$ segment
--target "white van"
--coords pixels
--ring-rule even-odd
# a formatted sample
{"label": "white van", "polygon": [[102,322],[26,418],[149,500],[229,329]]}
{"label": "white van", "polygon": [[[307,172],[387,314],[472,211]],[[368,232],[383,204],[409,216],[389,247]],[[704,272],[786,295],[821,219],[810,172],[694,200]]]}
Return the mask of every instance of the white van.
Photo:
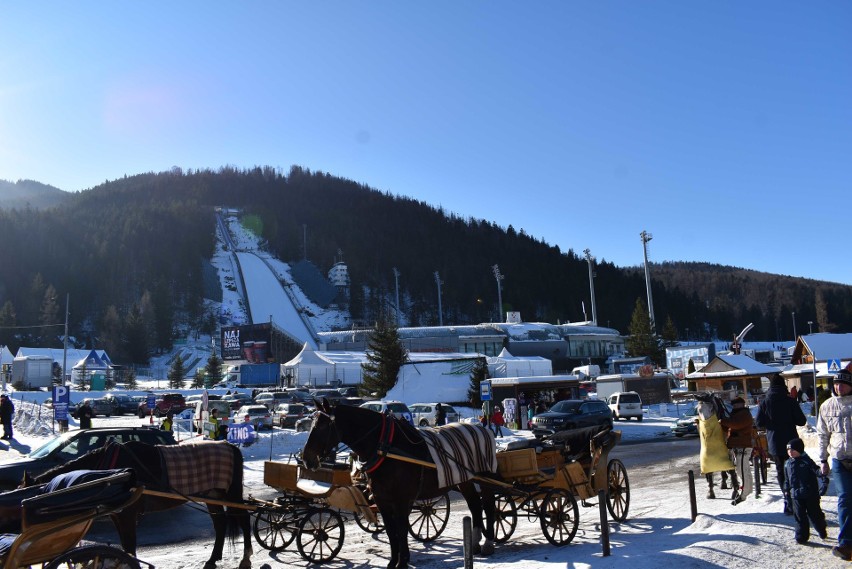
{"label": "white van", "polygon": [[613,415],[613,419],[619,420],[634,417],[639,421],[643,421],[643,411],[641,399],[638,393],[632,391],[628,392],[617,392],[611,395],[607,402],[610,409]]}

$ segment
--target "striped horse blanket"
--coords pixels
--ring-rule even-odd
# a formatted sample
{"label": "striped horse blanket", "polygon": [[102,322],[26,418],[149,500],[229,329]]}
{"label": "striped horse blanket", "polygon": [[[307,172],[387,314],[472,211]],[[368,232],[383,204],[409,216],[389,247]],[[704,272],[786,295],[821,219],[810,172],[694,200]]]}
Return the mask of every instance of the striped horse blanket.
{"label": "striped horse blanket", "polygon": [[233,473],[234,459],[232,445],[224,441],[208,441],[189,444],[159,446],[168,479],[168,486],[175,492],[185,495],[198,495],[214,489],[227,490],[231,485]]}
{"label": "striped horse blanket", "polygon": [[453,423],[436,429],[430,428],[419,429],[429,449],[433,461],[437,467],[438,484],[440,488],[450,487],[473,478],[477,473],[492,473],[497,471],[496,444],[494,432],[479,425],[460,423]]}

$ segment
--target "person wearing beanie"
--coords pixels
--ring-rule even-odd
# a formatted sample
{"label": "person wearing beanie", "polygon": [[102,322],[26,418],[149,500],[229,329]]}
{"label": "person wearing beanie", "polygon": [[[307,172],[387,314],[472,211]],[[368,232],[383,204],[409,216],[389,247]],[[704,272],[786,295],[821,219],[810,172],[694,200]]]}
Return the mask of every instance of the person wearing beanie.
{"label": "person wearing beanie", "polygon": [[835,486],[837,490],[839,531],[838,538],[838,545],[831,550],[834,555],[848,561],[852,561],[852,501],[852,362],[834,378],[834,397],[829,398],[819,407],[816,428],[818,439],[818,457],[820,461],[822,474],[834,473]]}
{"label": "person wearing beanie", "polygon": [[796,438],[789,441],[787,448],[788,458],[784,464],[787,486],[786,490],[790,497],[794,517],[796,522],[795,539],[798,544],[806,544],[809,540],[809,521],[822,540],[827,539],[827,526],[824,513],[821,508],[818,476],[820,471],[818,466],[805,452],[803,439]]}
{"label": "person wearing beanie", "polygon": [[[786,488],[784,463],[787,453],[786,446],[789,441],[798,437],[797,426],[803,426],[807,424],[807,420],[798,402],[790,398],[784,379],[778,375],[770,380],[770,387],[767,391],[765,398],[760,402],[755,422],[758,428],[766,430],[768,447],[768,452],[772,457],[775,464],[778,483],[782,490]],[[784,514],[793,515],[792,507],[789,502],[789,497],[785,490],[784,495]]]}

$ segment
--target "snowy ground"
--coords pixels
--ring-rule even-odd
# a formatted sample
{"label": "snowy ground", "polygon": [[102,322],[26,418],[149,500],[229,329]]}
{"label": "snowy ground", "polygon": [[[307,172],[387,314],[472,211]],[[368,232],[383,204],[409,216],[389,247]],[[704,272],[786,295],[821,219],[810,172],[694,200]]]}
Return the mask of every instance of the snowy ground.
{"label": "snowy ground", "polygon": [[[692,523],[688,501],[687,470],[697,468],[698,439],[674,439],[667,431],[677,412],[667,411],[661,415],[652,411],[643,422],[624,422],[616,424],[623,432],[623,441],[609,457],[624,460],[631,478],[631,502],[627,523],[611,523],[611,556],[602,557],[597,508],[581,508],[579,533],[569,546],[559,548],[546,543],[537,524],[520,518],[514,537],[489,559],[476,559],[475,566],[484,568],[615,567],[645,568],[674,566],[699,568],[722,567],[838,567],[847,565],[830,555],[830,544],[813,537],[810,546],[799,546],[793,541],[792,518],[781,514],[781,496],[772,478],[759,499],[752,497],[734,508],[727,499],[706,500],[704,481],[697,483],[699,516]],[[170,512],[149,515],[140,526],[140,557],[163,569],[201,567],[209,554],[212,541],[209,519],[186,506]],[[258,443],[243,450],[246,459],[245,494],[273,498],[277,492],[263,484],[263,460],[281,460],[302,447],[307,434],[277,429],[262,433]],[[462,567],[461,517],[466,513],[454,504],[447,532],[431,545],[412,543],[412,564],[417,568]],[[388,548],[385,536],[367,534],[348,521],[343,549],[330,567],[383,567],[387,562]],[[16,439],[8,446],[1,444],[0,462],[13,459],[46,440],[51,427],[36,405],[17,401]],[[273,555],[255,544],[254,567],[267,563],[272,567],[306,566],[293,546]],[[836,498],[832,494],[823,498],[823,508],[829,518],[829,537],[836,536]],[[140,425],[138,417],[95,418],[95,426],[111,424]],[[100,539],[114,539],[110,524],[103,522],[95,525],[94,535]],[[236,567],[239,557],[239,546],[219,566]],[[812,452],[812,426],[800,429]],[[523,430],[515,436],[530,436]],[[472,416],[471,408],[462,412]]]}

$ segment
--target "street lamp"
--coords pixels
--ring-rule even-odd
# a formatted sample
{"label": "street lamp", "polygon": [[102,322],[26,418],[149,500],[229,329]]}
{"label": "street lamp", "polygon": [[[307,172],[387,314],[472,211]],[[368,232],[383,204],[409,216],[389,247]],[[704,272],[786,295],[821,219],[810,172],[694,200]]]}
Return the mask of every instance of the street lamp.
{"label": "street lamp", "polygon": [[587,248],[584,250],[585,258],[587,261],[588,267],[591,297],[592,313],[592,321],[594,325],[597,325],[597,318],[595,298],[594,281],[593,279],[594,275],[592,267],[592,262],[595,258],[590,255],[590,249]]}
{"label": "street lamp", "polygon": [[809,331],[809,335],[812,334],[812,321],[808,321]]}
{"label": "street lamp", "polygon": [[793,338],[794,342],[795,342],[797,338],[796,328],[795,311],[791,312],[792,316],[793,334]]}
{"label": "street lamp", "polygon": [[492,268],[492,271],[495,277],[497,283],[498,297],[498,303],[497,322],[502,322],[502,297],[501,282],[504,278],[500,271],[499,267],[496,263]]}
{"label": "street lamp", "polygon": [[442,283],[440,279],[439,272],[435,270],[434,274],[435,280],[437,286],[438,298],[438,306],[439,326],[443,326],[442,312],[441,297],[441,285]]}
{"label": "street lamp", "polygon": [[649,269],[648,262],[648,242],[653,238],[651,234],[643,230],[640,234],[643,244],[644,263],[646,286],[647,291],[648,307],[651,329],[652,333],[656,334],[654,311],[653,304]]}
{"label": "street lamp", "polygon": [[61,385],[65,385],[66,382],[65,377],[67,369],[67,351],[68,329],[69,307],[70,293],[66,293],[66,305],[64,329],[63,344],[63,355],[62,378]]}

